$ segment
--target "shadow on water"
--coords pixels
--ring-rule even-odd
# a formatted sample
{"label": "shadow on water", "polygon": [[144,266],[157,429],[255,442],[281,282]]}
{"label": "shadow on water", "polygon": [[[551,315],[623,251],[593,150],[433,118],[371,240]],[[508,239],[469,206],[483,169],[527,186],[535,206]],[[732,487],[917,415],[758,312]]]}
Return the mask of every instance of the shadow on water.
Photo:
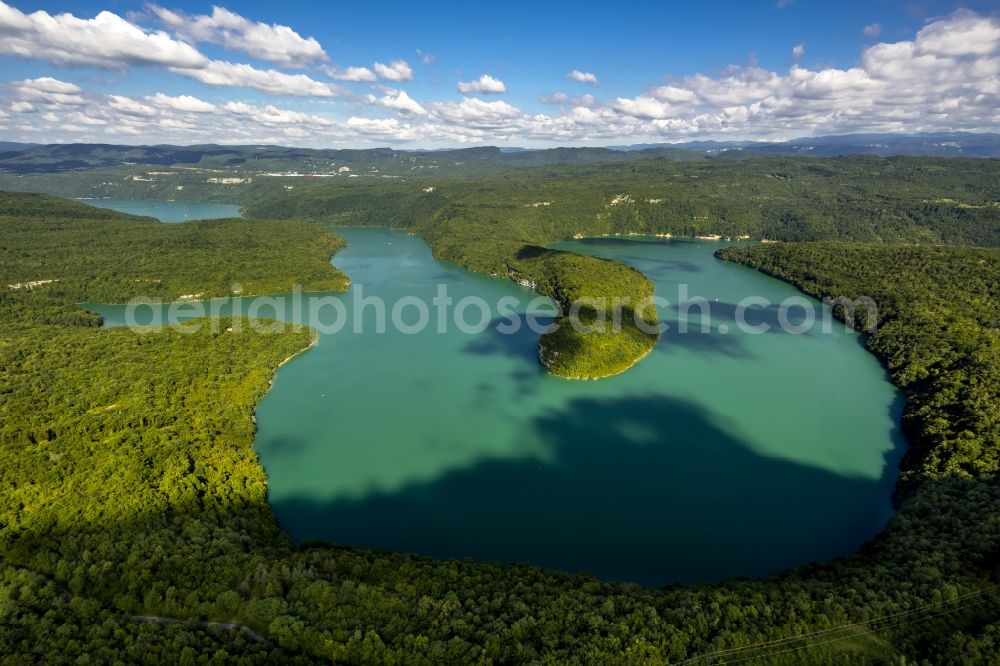
{"label": "shadow on water", "polygon": [[665,259],[658,259],[636,255],[618,257],[618,260],[640,268],[643,273],[653,277],[670,274],[675,272],[694,273],[699,273],[703,271],[702,267],[693,262],[683,260]]}
{"label": "shadow on water", "polygon": [[[715,422],[711,415],[694,403],[665,397],[642,396],[611,399],[577,399],[562,410],[550,412],[534,421],[530,441],[539,441],[538,457],[514,459],[484,458],[466,468],[449,470],[432,481],[412,484],[394,492],[372,492],[362,498],[325,501],[302,497],[276,501],[273,507],[284,529],[296,540],[313,539],[438,556],[539,564],[568,571],[591,571],[603,578],[657,584],[771,574],[792,566],[848,553],[879,530],[888,516],[883,510],[896,466],[887,464],[883,479],[854,478],[758,454]],[[802,432],[802,446],[809,446],[809,432]],[[887,459],[899,459],[895,451]]]}
{"label": "shadow on water", "polygon": [[270,438],[265,442],[258,442],[258,446],[261,446],[260,451],[262,455],[276,455],[291,456],[301,454],[310,450],[306,443],[300,440],[287,437]]}
{"label": "shadow on water", "polygon": [[[791,334],[786,325],[795,328],[807,322],[807,314],[801,306],[788,307],[785,314],[785,324],[781,320],[779,304],[746,306],[740,314],[739,304],[721,301],[713,301],[692,299],[682,303],[670,305],[670,309],[680,315],[684,314],[688,322],[688,330],[700,332],[705,312],[710,319],[713,328],[717,330],[720,322],[726,325],[730,332],[734,332],[741,323],[763,332],[774,334]],[[811,334],[813,328],[820,326],[822,322],[822,311],[816,307],[812,307],[814,320],[809,329],[795,334]]]}
{"label": "shadow on water", "polygon": [[512,330],[512,321],[507,318],[496,318],[491,321],[484,331],[463,346],[462,351],[469,354],[485,356],[495,356],[499,354],[518,359],[525,359],[536,365],[536,357],[532,349],[536,347],[541,334],[535,330],[531,326],[540,331],[547,329],[556,318],[548,315],[538,315],[532,317],[535,323],[530,326],[525,316],[520,315],[517,330]]}
{"label": "shadow on water", "polygon": [[747,350],[742,339],[737,335],[723,335],[714,330],[702,332],[700,326],[690,325],[686,332],[681,332],[676,321],[670,321],[667,329],[663,331],[655,348],[658,352],[675,353],[681,351],[689,351],[705,354],[718,354],[729,358],[740,359],[751,359],[755,356]]}
{"label": "shadow on water", "polygon": [[[539,334],[528,325],[525,315],[521,315],[519,328],[512,332],[510,328],[512,322],[506,318],[497,318],[492,320],[484,331],[462,346],[462,353],[485,357],[504,356],[517,362],[510,374],[517,394],[523,396],[533,394],[537,389],[537,378],[546,371],[537,361]],[[544,330],[550,326],[555,318],[546,315],[533,316],[535,330]],[[490,392],[479,388],[483,394]]]}

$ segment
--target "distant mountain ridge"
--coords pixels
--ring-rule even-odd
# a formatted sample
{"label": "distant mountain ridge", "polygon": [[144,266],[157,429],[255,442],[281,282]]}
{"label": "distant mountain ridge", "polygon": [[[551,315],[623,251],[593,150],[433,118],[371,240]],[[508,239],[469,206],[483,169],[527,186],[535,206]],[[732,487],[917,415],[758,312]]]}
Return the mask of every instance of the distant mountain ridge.
{"label": "distant mountain ridge", "polygon": [[0,153],[18,152],[32,148],[43,145],[36,143],[27,143],[4,141],[0,141]]}
{"label": "distant mountain ridge", "polygon": [[603,147],[560,147],[537,149],[487,146],[438,150],[395,149],[387,147],[360,149],[320,149],[287,147],[272,145],[159,145],[137,146],[89,143],[44,145],[0,142],[0,173],[42,173],[137,164],[153,166],[194,165],[217,168],[247,168],[258,161],[261,168],[288,168],[302,160],[303,169],[312,166],[311,160],[375,167],[405,158],[415,163],[430,165],[440,163],[510,166],[536,166],[550,164],[578,164],[628,161],[651,157],[681,160],[775,156],[818,156],[827,157],[852,154],[996,158],[1000,157],[1000,134],[960,132],[906,135],[884,134],[836,135],[804,138],[781,142],[739,141],[693,141],[681,143],[634,144]]}
{"label": "distant mountain ridge", "polygon": [[953,133],[930,133],[909,135],[887,134],[867,134],[835,135],[795,139],[784,142],[738,141],[695,141],[679,143],[638,144],[608,147],[628,152],[652,150],[662,148],[679,148],[711,154],[722,154],[732,152],[748,152],[756,155],[813,155],[826,157],[850,154],[871,154],[889,157],[899,155],[953,157],[963,156],[996,158],[1000,156],[1000,134],[990,133],[957,132]]}

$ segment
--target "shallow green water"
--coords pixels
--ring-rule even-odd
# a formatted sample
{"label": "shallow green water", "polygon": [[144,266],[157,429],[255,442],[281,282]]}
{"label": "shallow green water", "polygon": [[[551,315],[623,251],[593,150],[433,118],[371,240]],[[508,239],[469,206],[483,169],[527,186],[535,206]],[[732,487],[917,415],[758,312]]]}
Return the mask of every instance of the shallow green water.
{"label": "shallow green water", "polygon": [[[890,496],[903,443],[897,429],[901,400],[874,357],[864,350],[858,337],[837,324],[832,332],[742,334],[734,319],[734,305],[751,294],[776,304],[799,293],[788,285],[712,256],[720,243],[618,239],[566,242],[559,247],[629,262],[656,280],[657,294],[673,302],[660,313],[671,326],[652,353],[625,374],[594,382],[567,381],[547,375],[536,361],[538,335],[524,325],[516,335],[502,335],[500,318],[480,334],[436,333],[436,321],[422,334],[374,333],[375,311],[367,310],[363,335],[353,333],[353,320],[281,368],[257,411],[256,447],[269,478],[270,501],[284,529],[296,540],[315,539],[438,556],[533,563],[570,571],[591,571],[605,578],[655,584],[771,574],[796,565],[849,553],[879,530],[891,514]],[[328,296],[350,306],[359,291],[392,303],[411,295],[429,302],[442,282],[455,301],[474,294],[494,303],[506,295],[527,304],[536,294],[507,281],[477,275],[434,260],[425,242],[397,231],[340,229],[349,244],[333,262],[354,280],[351,292]],[[678,285],[708,300],[711,332],[701,333],[700,310],[691,308],[689,333],[678,332]],[[748,324],[778,323],[774,306],[748,312]],[[110,324],[120,323],[122,308],[101,307]],[[465,319],[473,324],[481,315],[470,307]]]}
{"label": "shallow green water", "polygon": [[92,206],[111,209],[130,214],[154,217],[165,223],[173,223],[199,219],[210,219],[234,217],[240,217],[240,205],[205,202],[110,199],[80,199],[81,202]]}

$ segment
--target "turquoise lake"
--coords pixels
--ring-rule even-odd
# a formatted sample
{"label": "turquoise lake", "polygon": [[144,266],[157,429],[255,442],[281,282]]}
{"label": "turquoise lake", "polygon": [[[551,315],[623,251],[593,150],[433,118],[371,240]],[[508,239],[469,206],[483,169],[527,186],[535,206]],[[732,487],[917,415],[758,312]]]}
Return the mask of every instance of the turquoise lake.
{"label": "turquoise lake", "polygon": [[[881,529],[893,512],[890,498],[904,444],[898,428],[902,400],[876,359],[864,350],[860,337],[835,322],[831,332],[784,333],[777,326],[776,304],[801,294],[789,285],[712,256],[721,243],[677,239],[605,238],[560,243],[558,247],[628,262],[654,279],[658,295],[672,301],[660,314],[670,326],[652,353],[625,374],[597,381],[570,381],[549,376],[537,362],[537,334],[524,325],[516,334],[502,334],[506,320],[494,309],[482,333],[463,333],[455,325],[408,335],[389,326],[375,333],[376,312],[366,309],[361,334],[355,333],[351,304],[358,295],[379,297],[390,307],[404,296],[430,302],[443,284],[454,301],[474,295],[496,304],[503,296],[519,300],[521,313],[536,294],[511,282],[471,273],[434,259],[422,239],[383,229],[336,229],[349,243],[332,261],[353,280],[350,292],[322,296],[342,302],[349,318],[339,332],[320,335],[316,345],[283,366],[257,410],[256,448],[269,479],[269,500],[283,527],[295,541],[313,539],[442,557],[529,563],[651,585],[773,574],[790,567],[850,553]],[[735,324],[735,305],[748,296],[761,297],[776,305],[749,309],[746,323],[772,325],[769,333],[745,334]],[[688,309],[689,332],[679,333],[679,285],[686,285],[688,298],[705,297],[707,332],[702,332],[701,309]],[[122,306],[95,306],[112,326],[122,321]],[[291,313],[289,297],[278,297],[273,304]],[[482,314],[470,307],[464,319],[474,323]],[[823,306],[806,299],[816,314]]]}
{"label": "turquoise lake", "polygon": [[154,217],[162,222],[173,223],[199,219],[212,219],[234,217],[240,217],[240,205],[205,202],[170,201],[108,199],[78,199],[82,203],[96,207],[107,208],[130,214]]}

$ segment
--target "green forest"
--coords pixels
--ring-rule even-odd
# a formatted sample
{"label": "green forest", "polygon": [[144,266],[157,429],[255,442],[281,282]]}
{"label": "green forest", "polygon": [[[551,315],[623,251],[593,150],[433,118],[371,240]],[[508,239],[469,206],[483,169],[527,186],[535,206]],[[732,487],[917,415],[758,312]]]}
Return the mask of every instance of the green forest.
{"label": "green forest", "polygon": [[253,222],[241,219],[199,221],[195,224],[162,224],[153,218],[141,218],[72,202],[26,194],[0,193],[0,222],[2,226],[0,283],[8,285],[47,280],[44,296],[78,302],[123,302],[138,296],[171,300],[194,293],[204,298],[232,296],[234,285],[239,285],[242,294],[255,295],[290,291],[293,284],[306,285],[313,291],[340,291],[346,288],[347,278],[329,265],[328,258],[344,244],[342,240],[307,223],[292,221]]}
{"label": "green forest", "polygon": [[[1000,443],[1000,165],[988,160],[854,157],[680,162],[653,159],[606,165],[544,166],[436,181],[338,181],[244,202],[250,219],[163,225],[42,196],[2,195],[2,284],[60,280],[3,294],[0,334],[0,558],[0,651],[10,663],[191,663],[234,660],[243,663],[592,663],[611,664],[810,663],[979,664],[1000,659],[1000,484],[997,479]],[[431,559],[316,542],[295,546],[284,536],[267,505],[266,479],[253,448],[253,410],[279,363],[308,346],[310,332],[291,328],[273,336],[242,329],[146,335],[97,327],[100,320],[75,306],[80,301],[121,300],[136,294],[136,280],[162,280],[159,295],[228,295],[234,281],[263,294],[296,283],[317,290],[344,288],[346,278],[327,263],[342,242],[323,226],[384,225],[406,228],[426,239],[436,255],[476,271],[526,282],[563,304],[581,296],[648,296],[652,283],[625,265],[547,249],[552,242],[578,235],[629,234],[719,235],[783,241],[722,250],[718,256],[764,271],[816,296],[872,296],[878,302],[878,332],[865,341],[907,396],[904,428],[910,442],[896,494],[898,513],[879,536],[851,556],[798,568],[772,578],[652,589],[527,566]],[[627,328],[610,340],[545,339],[540,344],[562,352],[550,369],[573,377],[620,372],[654,342]]]}
{"label": "green forest", "polygon": [[467,230],[459,237],[471,241],[506,237],[535,243],[569,237],[627,233],[733,237],[787,241],[831,240],[1000,246],[1000,163],[991,159],[850,156],[834,158],[763,158],[744,160],[675,161],[658,159],[596,165],[554,165],[502,171],[476,176],[389,180],[356,179],[313,185],[246,202],[248,216],[260,218],[305,218],[340,224],[411,226],[419,228],[449,222],[476,227],[474,239]]}

